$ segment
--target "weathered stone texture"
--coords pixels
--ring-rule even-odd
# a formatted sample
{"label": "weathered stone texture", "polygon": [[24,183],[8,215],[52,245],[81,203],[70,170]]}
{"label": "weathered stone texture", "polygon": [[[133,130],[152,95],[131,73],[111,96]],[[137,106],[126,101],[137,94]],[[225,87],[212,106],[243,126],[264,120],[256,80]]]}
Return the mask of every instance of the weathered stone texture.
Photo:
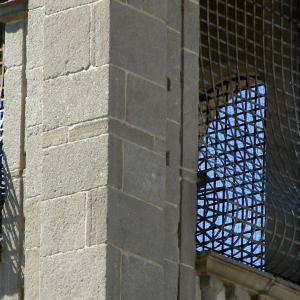
{"label": "weathered stone texture", "polygon": [[[27,199],[24,204],[24,215],[26,216],[25,223],[25,249],[28,249],[39,248],[40,246],[40,196],[29,200]],[[33,267],[34,266],[29,266],[29,268]]]}
{"label": "weathered stone texture", "polygon": [[[28,17],[28,32],[26,42],[27,69],[37,68],[43,66],[43,62],[44,54],[43,56],[44,44],[44,28],[45,16],[44,9],[41,4],[37,0],[34,5],[31,0],[28,4],[32,3],[32,5],[40,7],[41,8],[30,11]],[[30,86],[30,81],[28,81],[28,82]]]}
{"label": "weathered stone texture", "polygon": [[85,244],[85,217],[86,195],[85,193],[80,193],[67,197],[43,201],[41,204],[41,255],[43,256],[52,255],[61,252],[65,252],[84,248]]}
{"label": "weathered stone texture", "polygon": [[42,110],[43,88],[43,68],[35,68],[27,71],[27,87],[26,110],[26,119],[25,117],[26,122],[26,126],[29,127],[37,125],[42,123]]}
{"label": "weathered stone texture", "polygon": [[107,136],[105,135],[100,137],[92,138],[88,141],[81,141],[63,145],[53,148],[48,148],[44,150],[43,163],[43,195],[44,199],[53,198],[95,188],[106,184],[107,180]]}
{"label": "weathered stone texture", "polygon": [[135,126],[143,129],[153,134],[154,135],[165,136],[165,132],[166,110],[166,90],[163,88],[146,81],[140,78],[133,76],[129,75],[127,80],[126,107],[126,121]]}
{"label": "weathered stone texture", "polygon": [[40,284],[39,286],[40,266],[40,254],[38,249],[33,249],[31,250],[26,250],[25,253],[26,261],[24,273],[24,289],[25,289],[24,293],[26,296],[25,300],[26,299],[40,299],[39,294]]}
{"label": "weathered stone texture", "polygon": [[131,300],[154,300],[152,299],[162,300],[164,299],[163,282],[163,270],[161,266],[154,264],[152,264],[142,259],[132,256],[123,257],[122,264],[123,275],[121,294],[122,292],[122,299]]}
{"label": "weathered stone texture", "polygon": [[45,78],[53,78],[64,74],[73,73],[88,68],[90,61],[90,8],[87,6],[83,6],[74,10],[68,10],[61,13],[48,16],[45,20],[45,29],[44,64],[44,74]]}
{"label": "weathered stone texture", "polygon": [[124,191],[147,202],[151,203],[158,206],[163,206],[165,191],[165,171],[164,158],[152,152],[146,150],[133,144],[128,143],[124,145]]}
{"label": "weathered stone texture", "polygon": [[106,242],[107,236],[107,187],[101,188],[89,191],[87,194],[86,213],[86,245],[90,247],[91,246],[99,244]]}
{"label": "weathered stone texture", "polygon": [[110,39],[110,60],[116,65],[152,80],[161,84],[165,83],[166,53],[166,48],[163,46],[166,39],[166,28],[163,22],[146,15],[126,6],[112,0],[110,11],[111,9],[110,21],[112,28],[118,28],[118,30],[112,29]]}
{"label": "weathered stone texture", "polygon": [[41,299],[59,299],[63,300],[76,299],[103,300],[105,299],[105,276],[106,254],[106,246],[99,246],[73,252],[46,257],[41,257],[41,272],[40,276],[41,286]]}
{"label": "weathered stone texture", "polygon": [[43,119],[44,126],[47,130],[63,126],[75,124],[106,116],[108,112],[108,68],[104,67],[103,68],[86,71],[46,81],[44,84]]}
{"label": "weathered stone texture", "polygon": [[56,0],[44,0],[45,2],[46,13],[49,14],[62,11],[69,8],[72,8],[80,6],[94,2],[98,1],[96,0],[70,0],[66,1]]}
{"label": "weathered stone texture", "polygon": [[27,130],[27,135],[26,152],[27,150],[26,162],[27,166],[26,171],[26,197],[28,198],[35,197],[42,194],[42,189],[42,148],[42,130],[41,126],[36,126]]}
{"label": "weathered stone texture", "polygon": [[125,194],[114,189],[110,189],[108,196],[108,213],[109,213],[107,222],[108,236],[108,241],[124,250],[147,258],[157,262],[161,262],[163,251],[164,232],[162,231],[163,225],[163,214],[161,210],[141,201],[126,195]]}

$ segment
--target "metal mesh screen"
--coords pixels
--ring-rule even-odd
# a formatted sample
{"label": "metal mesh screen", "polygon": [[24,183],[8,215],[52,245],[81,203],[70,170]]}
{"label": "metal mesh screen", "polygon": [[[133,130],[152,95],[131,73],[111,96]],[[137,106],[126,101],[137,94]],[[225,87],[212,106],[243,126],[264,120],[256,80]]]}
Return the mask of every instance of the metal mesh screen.
{"label": "metal mesh screen", "polygon": [[196,238],[198,251],[213,250],[252,266],[262,269],[296,282],[300,282],[300,163],[299,159],[300,143],[299,118],[300,90],[299,61],[300,25],[300,1],[292,0],[200,0],[200,66],[199,139],[198,188],[198,217]]}

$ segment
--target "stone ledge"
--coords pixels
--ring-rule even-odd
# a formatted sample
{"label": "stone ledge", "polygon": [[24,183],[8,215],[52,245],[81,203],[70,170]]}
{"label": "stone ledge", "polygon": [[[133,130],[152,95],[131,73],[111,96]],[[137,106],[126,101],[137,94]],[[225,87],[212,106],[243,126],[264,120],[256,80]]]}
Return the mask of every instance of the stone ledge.
{"label": "stone ledge", "polygon": [[262,295],[270,297],[274,299],[279,299],[300,300],[300,286],[274,276],[272,274],[258,270],[213,252],[203,252],[205,253],[198,254],[197,259],[196,268],[198,276],[210,275],[214,276],[226,284],[233,285],[237,285],[243,288],[253,295]]}
{"label": "stone ledge", "polygon": [[0,3],[0,21],[4,23],[8,23],[17,20],[23,19],[27,17],[27,0],[12,0],[2,3]]}

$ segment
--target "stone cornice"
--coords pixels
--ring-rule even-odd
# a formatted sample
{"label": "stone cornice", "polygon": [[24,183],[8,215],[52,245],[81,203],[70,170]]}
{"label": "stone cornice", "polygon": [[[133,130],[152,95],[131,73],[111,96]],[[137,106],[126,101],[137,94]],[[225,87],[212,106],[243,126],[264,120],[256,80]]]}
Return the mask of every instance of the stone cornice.
{"label": "stone cornice", "polygon": [[22,2],[24,2],[24,0],[9,0],[3,3],[0,3],[0,8],[9,7],[17,5],[21,3]]}
{"label": "stone cornice", "polygon": [[14,21],[26,18],[27,14],[27,0],[9,0],[9,1],[2,3],[0,3],[0,22],[5,23],[14,22]]}
{"label": "stone cornice", "polygon": [[214,276],[226,284],[233,285],[237,285],[247,290],[254,295],[263,295],[271,297],[274,299],[279,299],[300,300],[300,286],[297,285],[284,280],[266,272],[260,271],[213,252],[204,252],[206,253],[199,254],[197,258],[197,272],[199,276],[209,275]]}

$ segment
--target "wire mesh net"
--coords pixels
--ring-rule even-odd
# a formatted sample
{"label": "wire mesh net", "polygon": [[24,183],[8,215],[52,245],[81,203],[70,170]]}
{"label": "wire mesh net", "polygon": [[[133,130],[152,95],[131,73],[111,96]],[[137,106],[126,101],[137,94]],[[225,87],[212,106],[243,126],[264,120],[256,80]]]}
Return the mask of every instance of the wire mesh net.
{"label": "wire mesh net", "polygon": [[197,243],[197,251],[213,250],[237,260],[296,282],[300,281],[300,162],[299,158],[300,144],[299,118],[300,98],[299,46],[300,40],[300,1],[292,0],[200,0],[200,65],[198,196],[198,216],[196,237]]}

